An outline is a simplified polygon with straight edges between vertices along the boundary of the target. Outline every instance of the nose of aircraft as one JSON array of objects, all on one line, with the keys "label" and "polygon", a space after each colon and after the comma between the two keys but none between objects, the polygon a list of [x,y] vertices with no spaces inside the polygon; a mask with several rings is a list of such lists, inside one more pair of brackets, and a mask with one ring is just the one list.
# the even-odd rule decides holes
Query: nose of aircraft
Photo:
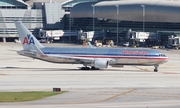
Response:
[{"label": "nose of aircraft", "polygon": [[169,59],[169,57],[165,55],[164,61],[167,62]]},{"label": "nose of aircraft", "polygon": [[158,55],[160,56],[162,63],[163,61],[163,63],[168,61],[169,59],[169,57],[164,54],[163,55],[162,53]]}]

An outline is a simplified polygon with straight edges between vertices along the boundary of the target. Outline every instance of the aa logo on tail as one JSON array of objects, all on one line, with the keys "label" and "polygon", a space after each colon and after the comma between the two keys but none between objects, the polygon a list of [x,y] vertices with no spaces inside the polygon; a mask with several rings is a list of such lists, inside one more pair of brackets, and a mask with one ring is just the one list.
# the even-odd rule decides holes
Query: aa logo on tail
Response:
[{"label": "aa logo on tail", "polygon": [[24,38],[23,44],[35,44],[34,41],[33,36],[32,38],[30,34],[27,34],[27,37]]}]

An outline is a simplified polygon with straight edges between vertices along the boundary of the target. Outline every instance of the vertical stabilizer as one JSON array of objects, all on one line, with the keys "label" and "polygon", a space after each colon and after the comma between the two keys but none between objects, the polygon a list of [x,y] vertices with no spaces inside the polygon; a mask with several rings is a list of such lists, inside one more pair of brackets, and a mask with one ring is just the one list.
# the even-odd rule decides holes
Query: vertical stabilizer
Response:
[{"label": "vertical stabilizer", "polygon": [[21,21],[15,21],[15,24],[20,38],[22,45],[25,51],[26,50],[37,50],[33,48],[35,47],[34,46],[38,47],[36,48],[40,48],[44,47],[35,37],[25,26]]}]

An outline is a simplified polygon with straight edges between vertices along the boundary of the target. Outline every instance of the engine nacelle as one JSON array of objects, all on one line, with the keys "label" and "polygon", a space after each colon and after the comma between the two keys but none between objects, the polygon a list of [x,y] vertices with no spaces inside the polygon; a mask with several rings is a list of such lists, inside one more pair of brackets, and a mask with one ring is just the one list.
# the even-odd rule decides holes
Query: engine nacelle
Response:
[{"label": "engine nacelle", "polygon": [[97,59],[99,60],[95,60],[93,65],[94,65],[95,68],[107,68],[108,66],[108,61],[107,60]]}]

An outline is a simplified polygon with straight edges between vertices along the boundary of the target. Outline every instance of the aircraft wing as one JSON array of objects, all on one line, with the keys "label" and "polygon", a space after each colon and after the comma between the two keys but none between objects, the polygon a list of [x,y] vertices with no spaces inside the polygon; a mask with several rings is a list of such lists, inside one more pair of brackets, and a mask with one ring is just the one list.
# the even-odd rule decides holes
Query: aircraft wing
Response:
[{"label": "aircraft wing", "polygon": [[[59,55],[47,55],[47,56],[55,58],[68,59],[69,59],[81,62],[81,61],[84,62],[93,62],[97,59],[100,59],[98,58],[91,58],[79,57],[73,56]],[[115,59],[109,58],[104,58],[102,59],[107,59],[107,61],[117,61]]]},{"label": "aircraft wing", "polygon": [[72,56],[60,55],[50,55],[48,54],[47,56],[55,58],[59,59],[58,58],[64,59],[68,59],[81,61],[88,62],[93,62],[95,60],[93,58],[89,58],[79,57]]}]

